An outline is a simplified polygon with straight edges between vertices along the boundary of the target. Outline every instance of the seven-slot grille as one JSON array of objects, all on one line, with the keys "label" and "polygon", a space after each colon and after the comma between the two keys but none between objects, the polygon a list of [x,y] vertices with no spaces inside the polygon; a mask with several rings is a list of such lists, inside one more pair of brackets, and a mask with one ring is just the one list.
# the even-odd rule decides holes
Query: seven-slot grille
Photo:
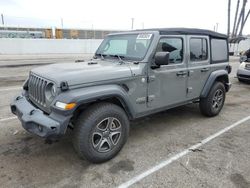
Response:
[{"label": "seven-slot grille", "polygon": [[47,81],[42,78],[32,74],[30,74],[29,81],[28,85],[29,97],[32,101],[38,103],[38,104],[43,106],[46,107],[45,90],[48,83],[48,81]]}]

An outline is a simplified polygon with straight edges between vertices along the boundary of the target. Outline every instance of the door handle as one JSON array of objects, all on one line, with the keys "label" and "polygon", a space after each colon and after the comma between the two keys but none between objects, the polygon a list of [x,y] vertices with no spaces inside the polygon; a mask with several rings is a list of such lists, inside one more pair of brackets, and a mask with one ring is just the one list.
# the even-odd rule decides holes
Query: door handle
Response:
[{"label": "door handle", "polygon": [[209,68],[203,68],[202,67],[201,72],[205,72],[209,71]]},{"label": "door handle", "polygon": [[175,74],[178,76],[183,76],[187,75],[187,72],[183,71],[180,71]]}]

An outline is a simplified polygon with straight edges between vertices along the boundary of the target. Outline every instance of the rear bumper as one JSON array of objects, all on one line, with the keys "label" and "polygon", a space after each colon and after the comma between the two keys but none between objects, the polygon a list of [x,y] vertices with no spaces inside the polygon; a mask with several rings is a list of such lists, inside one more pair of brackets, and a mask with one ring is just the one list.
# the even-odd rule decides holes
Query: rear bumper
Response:
[{"label": "rear bumper", "polygon": [[65,133],[67,126],[71,117],[72,116],[66,116],[66,117],[59,114],[49,114],[51,115],[44,114],[44,112],[37,108],[28,101],[25,96],[21,95],[17,97],[16,97],[12,103],[11,104],[11,109],[12,113],[16,115],[19,119],[21,122],[24,129],[28,131],[41,137],[46,137],[44,138],[53,137],[57,137]]}]

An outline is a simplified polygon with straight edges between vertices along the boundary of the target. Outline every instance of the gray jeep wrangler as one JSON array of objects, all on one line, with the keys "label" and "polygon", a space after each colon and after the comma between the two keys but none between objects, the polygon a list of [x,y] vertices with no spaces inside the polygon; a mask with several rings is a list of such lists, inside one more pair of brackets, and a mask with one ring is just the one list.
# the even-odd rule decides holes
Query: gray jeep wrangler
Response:
[{"label": "gray jeep wrangler", "polygon": [[231,88],[228,76],[230,71],[227,36],[212,31],[197,29],[175,29],[152,29],[132,31],[108,35],[103,41],[97,50],[93,59],[87,62],[74,62],[66,64],[54,64],[33,69],[23,87],[23,91],[11,104],[11,110],[20,120],[24,129],[41,137],[54,138],[64,134],[68,128],[73,128],[73,146],[80,157],[84,157],[90,161],[96,163],[107,161],[117,155],[127,140],[129,133],[129,124],[131,120],[168,109],[194,102],[199,102],[201,113],[209,117],[216,116],[222,109],[225,99],[225,94]]}]

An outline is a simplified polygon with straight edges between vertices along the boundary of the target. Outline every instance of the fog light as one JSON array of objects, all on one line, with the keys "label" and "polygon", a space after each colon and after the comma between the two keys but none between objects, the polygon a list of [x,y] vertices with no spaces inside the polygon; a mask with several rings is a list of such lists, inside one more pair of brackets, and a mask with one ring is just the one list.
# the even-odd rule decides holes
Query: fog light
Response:
[{"label": "fog light", "polygon": [[76,105],[76,103],[70,103],[66,104],[68,103],[64,103],[57,101],[59,102],[56,102],[55,106],[62,109],[66,110],[70,110],[74,108]]}]

